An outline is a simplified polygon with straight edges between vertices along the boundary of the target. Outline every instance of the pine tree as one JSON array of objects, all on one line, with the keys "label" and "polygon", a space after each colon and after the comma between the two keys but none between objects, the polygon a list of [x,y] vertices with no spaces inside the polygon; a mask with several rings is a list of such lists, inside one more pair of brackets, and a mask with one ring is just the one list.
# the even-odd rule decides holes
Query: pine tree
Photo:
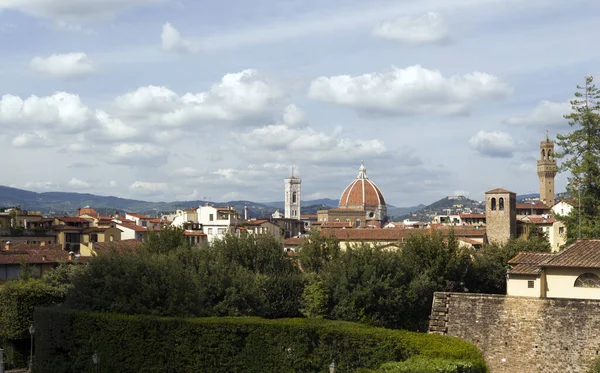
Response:
[{"label": "pine tree", "polygon": [[559,134],[557,144],[561,149],[556,156],[564,160],[560,167],[560,171],[567,171],[571,174],[568,178],[567,191],[575,208],[571,214],[565,219],[569,241],[576,239],[580,233],[582,238],[600,238],[600,91],[593,83],[593,77],[585,76],[585,86],[577,86],[577,91],[573,100],[571,100],[572,112],[564,116],[573,130],[567,134]]}]

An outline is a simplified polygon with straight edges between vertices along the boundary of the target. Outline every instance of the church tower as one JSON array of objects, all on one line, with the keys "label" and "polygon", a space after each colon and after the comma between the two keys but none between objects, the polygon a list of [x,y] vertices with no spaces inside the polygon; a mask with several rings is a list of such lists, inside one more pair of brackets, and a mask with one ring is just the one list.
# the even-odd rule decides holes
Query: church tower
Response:
[{"label": "church tower", "polygon": [[286,179],[285,180],[285,208],[284,217],[291,219],[300,219],[301,201],[301,178],[294,177],[292,169],[292,176]]},{"label": "church tower", "polygon": [[554,155],[554,142],[549,140],[548,133],[546,133],[546,139],[540,143],[540,158],[537,162],[537,171],[540,183],[540,200],[548,206],[551,207],[555,204],[555,195],[554,182],[557,171],[557,164]]}]

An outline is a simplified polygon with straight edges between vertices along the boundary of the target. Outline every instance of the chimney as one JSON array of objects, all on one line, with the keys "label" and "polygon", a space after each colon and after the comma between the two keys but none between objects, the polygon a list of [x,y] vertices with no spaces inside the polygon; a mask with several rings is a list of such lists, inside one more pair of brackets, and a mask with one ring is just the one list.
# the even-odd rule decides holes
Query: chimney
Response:
[{"label": "chimney", "polygon": [[246,204],[244,207],[244,220],[248,220],[248,207]]},{"label": "chimney", "polygon": [[45,244],[46,242],[42,240],[41,242],[40,240],[40,246],[45,246]]},{"label": "chimney", "polygon": [[74,257],[74,254],[76,254],[72,251],[70,251],[68,255],[68,259],[69,261],[73,261]]},{"label": "chimney", "polygon": [[10,241],[6,241],[5,244],[5,250],[10,250],[11,241],[10,243]]},{"label": "chimney", "polygon": [[81,216],[81,208],[78,208],[77,211],[77,216]]},{"label": "chimney", "polygon": [[46,259],[46,255],[43,255],[42,257],[42,261],[44,261],[45,263]]}]

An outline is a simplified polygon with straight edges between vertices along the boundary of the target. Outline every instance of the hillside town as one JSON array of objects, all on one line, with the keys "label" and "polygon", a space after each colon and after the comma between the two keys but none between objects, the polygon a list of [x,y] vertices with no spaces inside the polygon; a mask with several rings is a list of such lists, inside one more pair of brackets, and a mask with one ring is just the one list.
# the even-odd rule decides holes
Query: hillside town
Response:
[{"label": "hillside town", "polygon": [[101,215],[91,206],[78,208],[76,216],[43,216],[40,212],[19,210],[8,208],[0,213],[1,241],[3,249],[0,253],[0,281],[19,277],[20,260],[35,265],[39,274],[65,261],[84,262],[88,258],[107,252],[112,248],[129,248],[141,245],[151,232],[158,232],[168,227],[182,228],[188,246],[203,245],[223,238],[229,234],[270,234],[281,243],[281,248],[293,256],[311,231],[317,231],[327,236],[334,236],[343,248],[355,244],[366,244],[389,248],[400,248],[407,237],[414,232],[452,231],[463,247],[477,249],[489,242],[505,242],[512,237],[527,237],[533,229],[544,233],[548,238],[552,251],[559,251],[566,244],[566,226],[555,216],[568,215],[573,207],[566,202],[555,200],[554,178],[557,172],[553,141],[546,137],[540,144],[540,155],[537,166],[540,183],[540,199],[526,203],[517,203],[515,193],[499,188],[488,191],[485,196],[487,208],[483,211],[463,206],[464,197],[448,197],[454,204],[453,208],[432,216],[430,221],[392,221],[388,220],[386,200],[383,193],[373,180],[368,177],[364,162],[360,165],[357,175],[342,192],[338,207],[319,211],[313,215],[302,213],[302,178],[292,176],[284,179],[285,208],[283,212],[276,211],[272,216],[263,218],[248,218],[248,208],[238,212],[231,206],[216,206],[209,204],[153,217],[131,212],[116,211],[113,215]]}]

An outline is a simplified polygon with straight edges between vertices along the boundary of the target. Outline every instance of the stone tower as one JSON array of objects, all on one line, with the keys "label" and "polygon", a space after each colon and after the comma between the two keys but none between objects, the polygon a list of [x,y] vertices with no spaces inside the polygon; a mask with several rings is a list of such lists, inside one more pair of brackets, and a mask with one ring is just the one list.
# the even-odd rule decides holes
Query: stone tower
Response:
[{"label": "stone tower", "polygon": [[284,217],[294,219],[300,219],[301,203],[301,178],[294,177],[292,169],[292,176],[286,179],[285,180],[285,208]]},{"label": "stone tower", "polygon": [[540,183],[540,200],[548,206],[553,207],[555,200],[555,195],[554,182],[557,171],[557,164],[554,155],[554,142],[549,140],[548,133],[546,133],[546,139],[540,143],[540,158],[537,162],[537,171]]},{"label": "stone tower", "polygon": [[498,188],[489,191],[485,193],[486,199],[486,233],[488,242],[502,244],[506,242],[511,238],[516,237],[516,193],[504,189]]}]

